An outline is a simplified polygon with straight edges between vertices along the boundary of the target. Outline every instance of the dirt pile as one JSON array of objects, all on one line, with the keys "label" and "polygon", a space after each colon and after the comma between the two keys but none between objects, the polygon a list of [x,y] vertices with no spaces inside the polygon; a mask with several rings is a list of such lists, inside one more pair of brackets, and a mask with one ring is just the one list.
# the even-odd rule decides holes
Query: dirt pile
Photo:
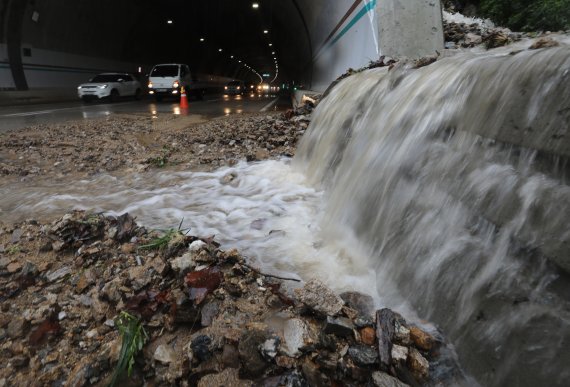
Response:
[{"label": "dirt pile", "polygon": [[46,125],[33,126],[26,129],[0,134],[0,174],[30,178],[47,175],[60,176],[74,173],[79,177],[108,172],[136,170],[141,171],[150,168],[172,166],[189,169],[211,169],[232,164],[241,159],[258,160],[281,156],[293,156],[298,141],[308,126],[308,119],[288,119],[281,113],[272,113],[225,117],[207,121],[194,119],[185,124],[185,117],[175,117],[161,120],[133,115],[112,117],[105,119]]},{"label": "dirt pile", "polygon": [[[387,309],[375,311],[370,296],[351,292],[337,295],[315,279],[292,291],[295,279],[284,279],[262,273],[235,250],[224,250],[212,239],[186,235],[176,228],[159,234],[140,227],[129,214],[113,217],[76,211],[50,224],[29,221],[13,226],[3,226],[0,231],[0,385],[64,385],[68,386],[107,385],[112,379],[117,362],[123,363],[125,372],[119,377],[131,384],[220,386],[387,385],[431,385],[457,375],[457,368],[449,363],[442,337],[409,324],[399,315]],[[139,343],[141,350],[128,350],[131,343]]]}]

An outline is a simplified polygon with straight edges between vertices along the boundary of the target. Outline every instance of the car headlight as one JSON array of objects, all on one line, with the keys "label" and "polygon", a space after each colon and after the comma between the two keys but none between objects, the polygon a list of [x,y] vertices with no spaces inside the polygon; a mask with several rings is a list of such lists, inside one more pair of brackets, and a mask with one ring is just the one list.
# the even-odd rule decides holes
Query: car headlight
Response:
[{"label": "car headlight", "polygon": [[178,81],[174,81],[172,86],[174,87],[172,88],[177,88],[181,85],[180,84]]},{"label": "car headlight", "polygon": [[99,88],[104,89],[108,87],[108,84],[103,84],[105,85],[100,85]]},{"label": "car headlight", "polygon": [[152,82],[148,82],[148,88],[153,88],[153,86]]},{"label": "car headlight", "polygon": [[82,88],[82,86],[78,86],[77,88],[78,90]]},{"label": "car headlight", "polygon": [[239,87],[238,85],[237,90],[240,90],[240,86]]},{"label": "car headlight", "polygon": [[224,89],[227,90],[229,88],[226,86],[224,86]]}]

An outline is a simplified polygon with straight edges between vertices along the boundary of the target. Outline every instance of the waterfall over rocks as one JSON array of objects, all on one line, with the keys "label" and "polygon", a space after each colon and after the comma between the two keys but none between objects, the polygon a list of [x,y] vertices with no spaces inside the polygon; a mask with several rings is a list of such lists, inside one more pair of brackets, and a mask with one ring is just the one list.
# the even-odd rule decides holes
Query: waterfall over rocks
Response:
[{"label": "waterfall over rocks", "polygon": [[436,322],[456,346],[463,366],[484,386],[564,386],[570,379],[570,227],[570,48],[566,37],[558,47],[530,51],[521,45],[482,53],[464,53],[416,70],[405,66],[369,70],[344,79],[319,103],[293,165],[306,173],[311,183],[325,192],[321,233],[334,240],[340,234],[349,232],[366,254],[370,270],[375,271],[377,288],[383,299],[402,299],[411,303],[419,317]]}]

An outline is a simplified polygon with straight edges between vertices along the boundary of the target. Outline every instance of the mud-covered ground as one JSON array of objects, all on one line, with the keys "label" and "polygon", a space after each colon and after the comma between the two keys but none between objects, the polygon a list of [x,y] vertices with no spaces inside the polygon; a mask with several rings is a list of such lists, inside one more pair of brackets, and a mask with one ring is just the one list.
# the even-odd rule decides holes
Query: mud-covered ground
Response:
[{"label": "mud-covered ground", "polygon": [[[375,311],[370,296],[357,293],[335,294],[316,280],[302,285],[291,279],[279,279],[261,272],[235,250],[226,251],[213,240],[189,236],[177,230],[160,233],[142,228],[129,216],[112,217],[75,211],[50,222],[36,221],[31,213],[25,222],[0,226],[0,386],[42,385],[57,386],[107,385],[111,383],[133,385],[264,386],[287,386],[374,385],[378,386],[431,385],[461,376],[457,367],[451,360],[442,337],[436,332],[429,333],[406,322],[401,316],[387,309]],[[135,116],[123,116],[101,120],[37,126],[0,135],[0,180],[16,183],[20,180],[88,176],[105,172],[125,173],[153,168],[212,169],[244,159],[251,161],[294,154],[296,144],[309,124],[309,109],[296,112],[230,117],[205,121],[198,117],[175,117],[161,120]],[[119,364],[125,365],[122,373],[115,373]]]}]

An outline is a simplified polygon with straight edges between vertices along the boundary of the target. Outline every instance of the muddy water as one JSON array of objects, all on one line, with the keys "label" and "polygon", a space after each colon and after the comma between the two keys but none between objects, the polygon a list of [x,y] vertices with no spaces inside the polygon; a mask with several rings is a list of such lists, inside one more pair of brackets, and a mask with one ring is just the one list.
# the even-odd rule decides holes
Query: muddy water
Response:
[{"label": "muddy water", "polygon": [[50,217],[74,208],[117,213],[129,212],[147,227],[164,229],[181,226],[198,235],[214,235],[227,246],[239,248],[269,271],[308,279],[317,276],[337,290],[358,290],[373,295],[378,305],[392,306],[406,315],[435,321],[454,342],[463,365],[484,386],[565,386],[570,378],[570,279],[554,262],[557,254],[566,254],[570,232],[570,193],[564,157],[544,160],[543,153],[557,149],[559,143],[543,136],[536,143],[541,152],[526,147],[524,136],[511,144],[486,138],[506,128],[513,131],[528,127],[546,133],[562,128],[568,95],[569,50],[565,47],[513,54],[506,49],[480,54],[469,53],[442,61],[421,70],[400,69],[388,74],[386,69],[362,73],[344,80],[319,106],[294,162],[282,160],[239,165],[210,173],[158,171],[122,176],[100,175],[87,180],[14,182],[0,187],[0,214],[4,221]]}]

